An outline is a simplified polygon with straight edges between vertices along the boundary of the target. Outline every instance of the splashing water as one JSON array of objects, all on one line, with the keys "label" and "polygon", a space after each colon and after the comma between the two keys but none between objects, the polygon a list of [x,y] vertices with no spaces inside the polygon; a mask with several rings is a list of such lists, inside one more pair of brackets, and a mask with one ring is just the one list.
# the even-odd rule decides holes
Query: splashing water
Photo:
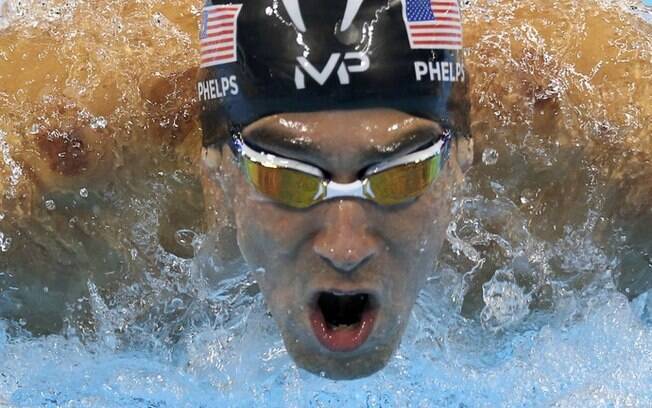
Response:
[{"label": "splashing water", "polygon": [[402,346],[389,366],[380,373],[366,379],[349,382],[334,382],[299,371],[289,358],[259,295],[252,296],[243,289],[254,284],[244,277],[223,285],[224,293],[206,301],[219,303],[231,316],[186,328],[178,343],[170,349],[136,350],[116,346],[115,339],[104,324],[113,324],[106,306],[96,307],[100,340],[83,344],[77,338],[58,335],[38,338],[8,336],[8,322],[3,329],[0,397],[14,406],[135,406],[249,406],[261,404],[268,406],[407,406],[503,406],[507,407],[540,406],[646,406],[652,403],[652,329],[641,320],[642,314],[620,294],[603,292],[581,307],[575,306],[556,315],[538,316],[517,331],[498,334],[451,312],[451,305],[441,301],[440,279],[434,280],[421,297]]},{"label": "splashing water", "polygon": [[[71,75],[34,91],[27,86],[9,99],[0,87],[0,101],[8,101],[0,112],[0,189],[6,183],[0,238],[0,305],[16,317],[0,321],[0,406],[90,407],[337,406],[509,407],[652,406],[652,237],[650,233],[650,133],[649,82],[652,77],[650,27],[643,22],[647,15],[630,1],[560,1],[553,7],[544,2],[467,2],[469,64],[474,80],[476,163],[455,198],[455,218],[448,228],[446,248],[419,298],[402,344],[387,368],[369,378],[348,382],[332,381],[300,371],[290,359],[250,271],[243,266],[214,258],[220,243],[197,223],[201,210],[196,176],[189,169],[197,163],[174,150],[189,149],[175,131],[190,113],[174,105],[185,96],[174,81],[162,98],[155,90],[170,84],[133,82],[151,70],[154,80],[184,69],[198,57],[190,51],[200,2],[138,2],[145,12],[121,11],[77,1],[0,1],[0,31],[15,24],[62,41],[63,53],[49,62],[75,67]],[[116,159],[107,167],[81,162],[86,172],[64,181],[24,153],[38,150],[41,142],[83,157],[81,145],[90,144],[97,156]],[[88,60],[126,74],[106,77],[96,65],[61,59],[85,53]],[[42,132],[53,122],[68,120],[82,129]],[[61,172],[76,170],[60,157],[53,162]],[[56,326],[55,310],[66,310],[63,326]],[[50,188],[31,197],[31,182]],[[97,88],[105,91],[105,106],[95,104]],[[81,8],[88,18],[69,30]],[[584,40],[610,31],[604,42]],[[72,110],[71,118],[56,112]]]}]

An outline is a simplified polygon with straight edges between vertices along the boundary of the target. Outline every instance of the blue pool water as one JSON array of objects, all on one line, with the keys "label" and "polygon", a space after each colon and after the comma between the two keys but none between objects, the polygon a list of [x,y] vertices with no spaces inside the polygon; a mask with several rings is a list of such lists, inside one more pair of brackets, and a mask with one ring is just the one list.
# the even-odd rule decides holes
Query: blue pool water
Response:
[{"label": "blue pool water", "polygon": [[[176,347],[122,350],[112,338],[84,344],[74,337],[12,338],[6,334],[8,322],[0,333],[0,401],[15,407],[47,406],[52,407],[163,407],[266,406],[315,407],[346,406],[389,407],[396,406],[451,407],[628,406],[637,407],[652,406],[652,330],[646,294],[631,304],[621,295],[605,289],[583,302],[574,303],[554,316],[532,317],[529,322],[521,322],[513,331],[495,332],[459,317],[450,303],[436,300],[450,298],[435,287],[441,287],[434,281],[422,297],[402,346],[388,368],[372,377],[351,382],[334,382],[299,371],[288,357],[260,299],[220,299],[225,303],[238,304],[237,317],[217,325],[199,325],[188,330]],[[230,282],[234,286],[249,285],[244,279]]]}]

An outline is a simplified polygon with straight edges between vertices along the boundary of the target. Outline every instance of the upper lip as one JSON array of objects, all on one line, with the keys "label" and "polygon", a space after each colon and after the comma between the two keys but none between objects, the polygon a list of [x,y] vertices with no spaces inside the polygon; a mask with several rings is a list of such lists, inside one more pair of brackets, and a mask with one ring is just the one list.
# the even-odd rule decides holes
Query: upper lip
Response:
[{"label": "upper lip", "polygon": [[359,294],[365,294],[369,295],[369,302],[371,308],[378,308],[380,301],[379,291],[374,289],[361,288],[355,289],[348,289],[331,288],[327,289],[317,289],[312,291],[309,297],[309,305],[316,308],[319,297],[321,293],[331,293],[336,295],[347,296],[351,296]]}]

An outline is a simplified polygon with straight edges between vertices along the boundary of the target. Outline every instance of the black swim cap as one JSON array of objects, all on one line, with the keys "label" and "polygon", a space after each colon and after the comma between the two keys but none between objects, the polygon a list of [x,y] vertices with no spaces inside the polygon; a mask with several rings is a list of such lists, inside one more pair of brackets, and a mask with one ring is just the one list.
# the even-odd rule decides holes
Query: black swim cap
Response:
[{"label": "black swim cap", "polygon": [[462,39],[458,0],[241,0],[237,2],[215,0],[208,1],[202,14],[201,31],[201,64],[198,87],[205,147],[223,143],[245,126],[264,116],[285,112],[302,112],[380,107],[393,108],[417,116],[437,121],[457,135],[469,136],[467,84],[462,57]]}]

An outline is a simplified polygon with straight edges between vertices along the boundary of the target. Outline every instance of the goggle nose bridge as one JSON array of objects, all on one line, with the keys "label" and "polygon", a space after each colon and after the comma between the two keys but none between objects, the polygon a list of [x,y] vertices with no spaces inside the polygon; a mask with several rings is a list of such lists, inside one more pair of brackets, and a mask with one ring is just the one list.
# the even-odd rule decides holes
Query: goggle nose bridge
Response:
[{"label": "goggle nose bridge", "polygon": [[326,200],[340,197],[357,198],[373,198],[374,196],[368,185],[368,179],[358,180],[351,183],[339,183],[332,181],[321,184],[320,191],[315,198],[320,198],[324,193],[324,189],[326,194],[322,197]]}]

